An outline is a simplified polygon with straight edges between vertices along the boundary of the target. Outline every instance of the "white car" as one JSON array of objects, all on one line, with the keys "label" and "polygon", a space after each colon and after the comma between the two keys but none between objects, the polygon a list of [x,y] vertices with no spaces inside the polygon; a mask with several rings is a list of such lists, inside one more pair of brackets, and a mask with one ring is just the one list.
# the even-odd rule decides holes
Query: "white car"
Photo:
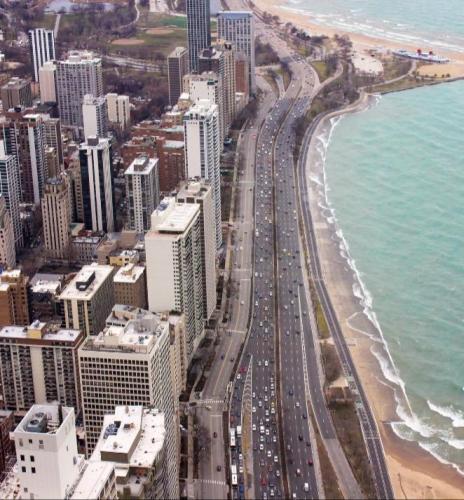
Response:
[{"label": "white car", "polygon": [[252,426],[252,430],[255,431],[257,430],[256,424],[253,424]]},{"label": "white car", "polygon": [[261,443],[259,446],[260,451],[263,451],[264,449],[264,445]]},{"label": "white car", "polygon": [[271,458],[272,456],[271,450],[268,450],[267,455],[268,458]]},{"label": "white car", "polygon": [[278,463],[278,458],[276,454],[274,457],[274,462],[277,463]]}]

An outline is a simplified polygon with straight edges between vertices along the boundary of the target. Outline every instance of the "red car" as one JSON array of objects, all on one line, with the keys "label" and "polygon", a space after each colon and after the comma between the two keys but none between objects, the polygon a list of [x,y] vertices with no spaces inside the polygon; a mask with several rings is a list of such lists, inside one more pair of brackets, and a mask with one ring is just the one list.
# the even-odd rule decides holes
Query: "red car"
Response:
[{"label": "red car", "polygon": [[313,462],[311,458],[309,458],[307,462],[308,464],[308,465],[312,466],[313,464]]},{"label": "red car", "polygon": [[267,482],[265,477],[262,477],[261,480],[261,484],[262,486],[266,486]]}]

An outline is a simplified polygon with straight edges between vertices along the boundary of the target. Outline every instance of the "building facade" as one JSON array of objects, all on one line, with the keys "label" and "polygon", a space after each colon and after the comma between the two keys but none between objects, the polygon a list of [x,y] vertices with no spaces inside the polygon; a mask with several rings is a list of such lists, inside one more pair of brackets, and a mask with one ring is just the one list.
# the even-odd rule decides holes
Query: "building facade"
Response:
[{"label": "building facade", "polygon": [[187,174],[189,178],[202,178],[209,181],[213,190],[213,195],[215,210],[216,238],[216,247],[218,250],[222,243],[221,206],[220,152],[218,107],[207,100],[199,100],[184,116],[185,142],[185,162]]},{"label": "building facade", "polygon": [[46,324],[36,320],[26,328],[14,325],[3,327],[0,331],[0,384],[4,407],[15,412],[27,411],[33,404],[55,401],[74,407],[78,413],[80,409],[79,379],[77,351],[83,340],[83,334],[78,330],[68,330],[56,328],[49,328]]},{"label": "building facade", "polygon": [[218,13],[217,17],[218,25],[218,38],[226,40],[234,45],[235,50],[244,54],[248,58],[249,72],[249,89],[252,94],[256,93],[255,70],[255,38],[253,13],[249,11],[223,11]]},{"label": "building facade", "polygon": [[95,97],[89,94],[84,95],[82,107],[84,138],[94,136],[100,138],[106,138],[108,135],[108,115],[107,102],[105,96]]},{"label": "building facade", "polygon": [[108,116],[109,123],[110,122],[117,125],[123,130],[130,126],[131,121],[130,114],[130,103],[129,96],[125,95],[120,95],[113,93],[107,93],[106,96]]},{"label": "building facade", "polygon": [[4,196],[0,194],[0,265],[5,268],[11,268],[15,267],[16,261],[15,240],[12,220],[6,205],[6,201]]},{"label": "building facade", "polygon": [[150,220],[151,214],[158,204],[160,199],[158,159],[150,158],[145,155],[139,155],[131,164],[125,172],[126,186],[126,195],[128,203],[128,213],[129,217],[128,221],[129,229],[142,233],[146,232],[150,227]]},{"label": "building facade", "polygon": [[211,45],[210,10],[210,4],[209,0],[186,0],[187,27],[189,65],[189,72],[199,72],[198,62],[201,51]]},{"label": "building facade", "polygon": [[57,65],[55,61],[49,61],[44,63],[42,67],[39,70],[39,78],[40,98],[42,104],[49,103],[57,103],[56,75]]},{"label": "building facade", "polygon": [[0,326],[15,325],[27,326],[30,321],[29,309],[28,288],[29,278],[19,269],[4,271],[0,274]]},{"label": "building facade", "polygon": [[30,81],[17,77],[12,77],[6,84],[1,87],[1,97],[3,110],[4,112],[17,107],[27,108],[32,106],[32,98],[31,85]]},{"label": "building facade", "polygon": [[190,362],[204,334],[203,309],[202,257],[202,241],[200,221],[200,207],[196,204],[177,204],[174,198],[165,198],[152,215],[151,229],[145,236],[148,296],[149,310],[160,313],[173,311],[185,314],[187,357]]},{"label": "building facade", "polygon": [[85,336],[97,335],[104,328],[106,318],[111,311],[114,304],[114,290],[112,277],[113,266],[92,264],[83,266],[79,272],[64,289],[60,296],[60,300],[63,302],[64,314],[64,322],[67,329],[77,329],[84,332]]},{"label": "building facade", "polygon": [[84,222],[86,228],[93,231],[110,232],[114,232],[114,196],[113,177],[111,167],[111,148],[109,139],[94,137],[87,137],[86,142],[82,143],[79,150],[82,195],[84,214]]},{"label": "building facade", "polygon": [[146,274],[145,267],[143,266],[130,263],[120,267],[114,276],[114,288],[115,304],[122,304],[145,309],[147,308],[147,297]]},{"label": "building facade", "polygon": [[14,155],[5,155],[0,149],[0,194],[5,200],[7,210],[8,209],[12,223],[15,248],[19,248],[23,246],[23,236],[20,217],[20,189],[19,170],[17,162],[17,157]]},{"label": "building facade", "polygon": [[60,115],[63,125],[74,128],[78,131],[83,129],[83,118],[82,107],[84,96],[88,94],[98,97],[103,96],[102,61],[91,52],[87,51],[71,51],[66,60],[57,62],[57,70],[56,74],[57,86],[57,98]]},{"label": "building facade", "polygon": [[182,92],[183,78],[188,72],[189,65],[188,54],[188,50],[184,47],[176,47],[168,57],[167,59],[168,71],[169,97],[169,102],[171,106],[175,106]]},{"label": "building facade", "polygon": [[46,62],[56,59],[55,48],[54,34],[52,30],[47,30],[42,28],[30,29],[28,35],[31,61],[33,68],[33,74],[35,82],[39,82],[39,71]]},{"label": "building facade", "polygon": [[41,202],[44,239],[44,244],[48,254],[51,258],[62,259],[69,256],[71,212],[70,214],[69,186],[64,177],[54,177],[47,180],[45,184],[44,194]]},{"label": "building facade", "polygon": [[146,407],[156,407],[164,413],[166,428],[166,456],[168,473],[164,478],[166,498],[179,498],[178,477],[178,451],[177,432],[178,424],[175,412],[175,406],[169,357],[170,344],[168,323],[161,320],[157,315],[145,312],[135,319],[128,321],[125,326],[109,326],[96,337],[87,339],[79,351],[79,361],[81,377],[81,385],[87,455],[91,454],[98,442],[105,415],[113,411],[115,406],[138,405]]}]

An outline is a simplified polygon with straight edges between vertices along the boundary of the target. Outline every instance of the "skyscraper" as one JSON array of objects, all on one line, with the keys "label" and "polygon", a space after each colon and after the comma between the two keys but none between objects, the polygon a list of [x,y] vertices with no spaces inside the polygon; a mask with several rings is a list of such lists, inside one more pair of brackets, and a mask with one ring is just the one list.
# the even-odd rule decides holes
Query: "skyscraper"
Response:
[{"label": "skyscraper", "polygon": [[55,61],[49,61],[44,63],[42,67],[39,70],[39,78],[40,98],[42,104],[47,103],[57,103],[56,78],[56,71],[57,65]]},{"label": "skyscraper", "polygon": [[44,242],[47,252],[50,257],[60,259],[65,258],[69,247],[71,217],[69,197],[69,187],[65,177],[54,177],[47,180],[45,184],[44,194],[41,201],[44,238]]},{"label": "skyscraper", "polygon": [[178,483],[178,444],[177,435],[178,423],[175,411],[175,402],[170,363],[170,341],[169,324],[157,315],[141,310],[135,319],[130,320],[123,326],[108,326],[95,337],[87,339],[79,351],[79,364],[81,376],[81,386],[82,402],[86,435],[86,452],[90,455],[98,441],[105,415],[114,411],[114,406],[139,405],[146,407],[156,407],[164,413],[166,430],[165,439],[166,455],[168,466],[164,478],[166,497],[172,499],[179,498]]},{"label": "skyscraper", "polygon": [[123,130],[127,128],[130,124],[131,120],[130,115],[130,101],[129,96],[125,95],[120,95],[113,93],[107,93],[106,96],[107,105],[108,117],[109,122],[116,124]]},{"label": "skyscraper", "polygon": [[0,194],[0,265],[7,268],[14,268],[16,261],[15,243],[13,227],[11,217],[6,205],[6,201],[4,196]]},{"label": "skyscraper", "polygon": [[188,177],[199,177],[208,180],[211,184],[213,191],[213,197],[215,208],[216,242],[216,248],[220,247],[222,243],[221,210],[220,167],[220,156],[218,106],[214,104],[211,104],[209,100],[201,100],[194,104],[191,108],[184,116],[185,144],[185,155],[186,169]]},{"label": "skyscraper", "polygon": [[169,102],[171,106],[174,106],[177,102],[182,91],[182,86],[183,78],[188,72],[188,67],[189,63],[188,58],[188,50],[183,47],[176,47],[168,57],[167,59],[168,69],[169,97]]},{"label": "skyscraper", "polygon": [[128,202],[129,222],[129,229],[137,231],[139,233],[144,233],[150,229],[151,220],[150,218],[152,213],[158,205],[159,201],[159,182],[158,159],[154,159],[144,155],[139,155],[131,164],[125,172],[126,184],[126,194]]},{"label": "skyscraper", "polygon": [[108,127],[107,123],[108,119],[108,115],[107,102],[105,96],[95,97],[89,94],[86,94],[83,99],[82,109],[83,119],[84,137],[86,138],[91,136],[95,136],[100,138],[104,138],[108,136]]},{"label": "skyscraper", "polygon": [[16,107],[32,107],[32,98],[31,85],[30,81],[17,77],[12,77],[6,84],[1,87],[1,95],[3,111],[5,112]]},{"label": "skyscraper", "polygon": [[23,246],[23,237],[20,216],[20,210],[19,206],[20,202],[20,190],[19,171],[17,161],[17,157],[14,155],[7,155],[2,152],[2,141],[0,141],[0,193],[4,199],[11,218],[13,228],[15,248],[19,248]]},{"label": "skyscraper", "polygon": [[215,260],[216,252],[215,229],[215,210],[211,186],[209,182],[201,179],[190,179],[180,185],[176,198],[178,203],[187,203],[198,204],[200,208],[200,225],[203,243],[202,250],[202,272],[203,294],[203,316],[206,321],[210,319],[212,314],[216,307],[216,267]]},{"label": "skyscraper", "polygon": [[248,60],[249,66],[249,86],[251,94],[256,92],[255,71],[255,45],[254,22],[253,13],[248,11],[223,11],[218,13],[217,19],[218,21],[218,38],[226,40],[232,43],[236,51],[245,54]]},{"label": "skyscraper", "polygon": [[53,31],[39,28],[29,30],[28,34],[31,60],[34,71],[34,79],[37,83],[39,80],[39,71],[45,62],[56,59],[54,36]]},{"label": "skyscraper", "polygon": [[200,207],[196,204],[176,203],[175,198],[164,198],[152,215],[151,229],[145,237],[148,295],[149,309],[154,312],[168,312],[173,311],[185,314],[187,357],[189,363],[202,338],[204,331],[203,312],[202,249],[203,245],[200,221]]},{"label": "skyscraper", "polygon": [[111,168],[111,148],[109,140],[104,138],[88,137],[86,141],[80,145],[79,155],[81,174],[81,184],[84,212],[84,221],[86,228],[95,231],[111,232],[114,231],[114,201],[113,178]]},{"label": "skyscraper", "polygon": [[99,97],[103,96],[102,62],[100,58],[95,56],[92,52],[84,51],[71,51],[66,60],[58,61],[57,66],[57,100],[62,124],[71,127],[82,130],[83,126],[83,116],[82,107],[84,96],[89,93],[95,97]]},{"label": "skyscraper", "polygon": [[189,68],[190,72],[199,72],[198,59],[201,51],[211,45],[210,12],[210,0],[186,0],[187,25],[189,62]]}]

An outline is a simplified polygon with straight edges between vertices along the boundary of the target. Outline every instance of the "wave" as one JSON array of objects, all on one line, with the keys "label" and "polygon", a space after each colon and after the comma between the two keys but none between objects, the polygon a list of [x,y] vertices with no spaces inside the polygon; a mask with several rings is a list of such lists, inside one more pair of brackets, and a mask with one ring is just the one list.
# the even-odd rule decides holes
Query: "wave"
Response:
[{"label": "wave", "polygon": [[435,404],[428,400],[427,399],[427,404],[430,409],[431,410],[440,415],[451,420],[453,428],[459,428],[464,427],[464,413],[461,411],[456,409],[451,406],[440,406]]},{"label": "wave", "polygon": [[452,466],[459,474],[464,476],[464,470],[454,463],[449,461],[445,459],[438,453],[436,449],[438,445],[435,443],[421,442],[420,440],[418,443],[420,447],[429,453],[437,460],[442,464]]}]

